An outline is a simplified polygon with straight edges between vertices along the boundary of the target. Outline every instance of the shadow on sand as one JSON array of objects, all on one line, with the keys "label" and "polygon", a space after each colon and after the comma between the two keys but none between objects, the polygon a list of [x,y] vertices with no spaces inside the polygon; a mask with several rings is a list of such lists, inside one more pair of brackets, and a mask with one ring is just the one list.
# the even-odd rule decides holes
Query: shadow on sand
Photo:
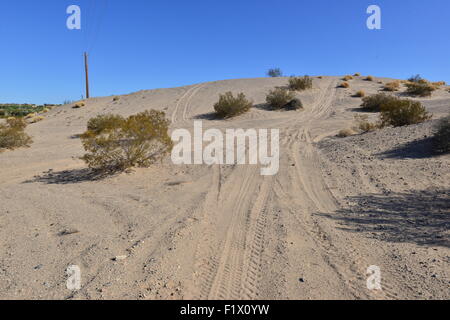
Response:
[{"label": "shadow on sand", "polygon": [[73,184],[85,182],[99,181],[108,178],[118,173],[110,173],[106,172],[95,171],[91,169],[75,169],[73,170],[68,170],[56,172],[52,170],[45,172],[41,175],[37,176],[30,180],[24,181],[24,183],[34,183],[57,184]]},{"label": "shadow on sand", "polygon": [[212,120],[210,121],[217,120],[223,120],[222,118],[218,117],[216,113],[214,112],[209,112],[209,113],[197,115],[193,117],[193,119],[198,120]]},{"label": "shadow on sand", "polygon": [[412,243],[423,246],[433,245],[450,248],[450,190],[446,190],[436,190],[414,191],[407,193],[392,193],[387,195],[377,194],[370,194],[362,196],[350,197],[347,200],[357,204],[347,209],[342,209],[330,214],[318,213],[317,215],[338,221],[342,230],[365,233],[369,237],[388,242],[407,243]]},{"label": "shadow on sand", "polygon": [[437,155],[433,151],[433,137],[426,137],[426,138],[409,142],[399,146],[393,149],[377,154],[377,156],[386,158],[399,159],[404,159],[408,158],[413,159],[423,159],[432,157]]}]

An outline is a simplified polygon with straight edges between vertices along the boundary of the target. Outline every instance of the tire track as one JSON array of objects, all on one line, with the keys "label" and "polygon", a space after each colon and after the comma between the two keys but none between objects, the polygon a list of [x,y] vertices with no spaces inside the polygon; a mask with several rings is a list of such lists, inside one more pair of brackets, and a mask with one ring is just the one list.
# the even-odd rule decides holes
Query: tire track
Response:
[{"label": "tire track", "polygon": [[[193,85],[195,86],[191,86],[188,90],[187,89],[184,93],[179,99],[175,106],[175,108],[172,114],[171,118],[172,124],[177,122],[177,117],[178,111],[185,98],[189,96],[189,94],[192,94],[200,85]],[[183,116],[184,115],[186,107],[186,104],[183,112]],[[189,97],[188,100],[189,102]]]}]

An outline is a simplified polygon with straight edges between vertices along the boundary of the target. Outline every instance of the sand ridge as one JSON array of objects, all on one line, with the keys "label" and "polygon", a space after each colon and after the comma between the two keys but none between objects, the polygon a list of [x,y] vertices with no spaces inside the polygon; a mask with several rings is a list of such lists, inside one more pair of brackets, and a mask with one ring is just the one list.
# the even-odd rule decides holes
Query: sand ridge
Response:
[{"label": "sand ridge", "polygon": [[[177,88],[142,91],[122,96],[115,102],[112,97],[92,98],[83,109],[72,109],[70,105],[53,109],[42,122],[30,125],[27,130],[36,142],[29,148],[0,154],[0,293],[0,298],[71,299],[396,299],[449,298],[449,249],[448,200],[450,156],[417,157],[408,142],[421,141],[431,134],[432,122],[407,128],[385,129],[378,132],[341,139],[334,137],[338,131],[351,125],[361,100],[352,96],[358,89],[370,94],[377,93],[389,79],[377,78],[373,83],[356,76],[349,89],[338,88],[340,77],[314,78],[314,88],[297,94],[305,106],[305,111],[273,112],[264,108],[265,96],[273,87],[286,85],[288,78],[267,78],[218,81]],[[193,122],[201,120],[204,128],[255,128],[280,129],[280,171],[276,176],[262,177],[257,165],[174,166],[169,159],[148,169],[136,169],[133,173],[92,181],[83,162],[78,159],[83,153],[80,141],[76,136],[84,131],[88,119],[98,114],[111,113],[131,115],[148,109],[164,110],[172,123],[171,129],[182,128],[192,130]],[[218,95],[227,91],[243,92],[258,106],[250,112],[232,120],[219,120],[209,117]],[[420,99],[437,119],[449,112],[450,96],[449,90],[440,89],[430,98]],[[79,265],[82,272],[82,290],[75,292],[67,291],[65,270],[70,265]],[[372,265],[381,266],[384,291],[366,290],[366,269]],[[415,195],[430,206],[428,217],[423,206],[402,207]],[[433,232],[439,239],[423,235]],[[123,255],[127,258],[115,261],[114,257]],[[399,232],[405,232],[404,237],[394,237]],[[409,236],[416,229],[422,233]],[[405,144],[403,151],[394,151]]]}]

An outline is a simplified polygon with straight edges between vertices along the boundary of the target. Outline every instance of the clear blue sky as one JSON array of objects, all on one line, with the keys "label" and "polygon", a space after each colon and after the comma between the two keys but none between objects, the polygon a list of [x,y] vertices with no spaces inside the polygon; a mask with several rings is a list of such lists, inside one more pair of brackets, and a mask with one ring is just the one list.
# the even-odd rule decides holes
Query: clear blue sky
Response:
[{"label": "clear blue sky", "polygon": [[[128,93],[144,89],[171,87],[216,80],[265,76],[266,69],[279,66],[285,74],[338,75],[358,72],[380,76],[404,78],[417,73],[433,81],[444,80],[450,83],[450,0],[316,0],[312,1],[300,0],[126,0],[3,0],[0,4],[0,102],[60,103],[67,99],[79,100],[84,91],[83,51],[90,50],[92,96],[100,96]],[[371,4],[378,4],[382,10],[382,30],[372,32],[366,28],[366,9]],[[80,5],[82,12],[82,31],[68,30],[66,26],[66,8],[72,4]]]}]

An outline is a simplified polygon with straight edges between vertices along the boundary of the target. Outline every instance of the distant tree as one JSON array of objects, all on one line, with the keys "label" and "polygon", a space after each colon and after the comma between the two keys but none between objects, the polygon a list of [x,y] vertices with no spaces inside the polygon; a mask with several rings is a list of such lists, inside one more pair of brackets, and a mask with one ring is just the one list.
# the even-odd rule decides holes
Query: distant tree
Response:
[{"label": "distant tree", "polygon": [[424,80],[419,74],[412,76],[407,80],[414,83],[419,83]]},{"label": "distant tree", "polygon": [[283,74],[280,68],[272,68],[274,69],[269,69],[267,73],[268,76],[271,77],[281,77]]}]

